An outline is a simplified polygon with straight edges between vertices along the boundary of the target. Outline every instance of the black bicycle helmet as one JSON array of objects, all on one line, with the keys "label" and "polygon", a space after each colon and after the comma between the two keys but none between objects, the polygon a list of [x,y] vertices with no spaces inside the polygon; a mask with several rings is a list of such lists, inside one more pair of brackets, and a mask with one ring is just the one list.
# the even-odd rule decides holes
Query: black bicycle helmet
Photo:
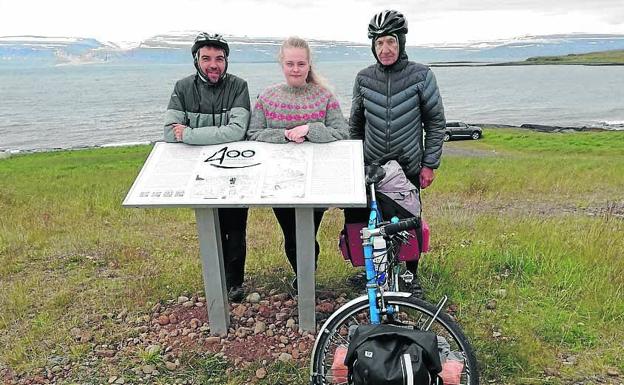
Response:
[{"label": "black bicycle helmet", "polygon": [[405,34],[408,32],[407,21],[401,12],[393,10],[385,10],[373,16],[373,17],[369,23],[368,30],[368,38],[374,39],[380,36]]},{"label": "black bicycle helmet", "polygon": [[202,31],[195,39],[194,43],[192,47],[192,54],[194,58],[201,47],[206,46],[210,46],[222,49],[224,50],[226,58],[229,56],[229,46],[227,42],[222,35],[218,34],[209,34]]},{"label": "black bicycle helmet", "polygon": [[210,83],[205,75],[202,71],[199,65],[199,57],[198,53],[201,47],[207,46],[219,48],[223,50],[225,54],[225,68],[219,79],[218,84],[226,75],[228,66],[229,46],[226,40],[219,34],[209,34],[202,31],[195,39],[194,43],[191,49],[195,68],[196,68],[198,76],[206,83]]}]

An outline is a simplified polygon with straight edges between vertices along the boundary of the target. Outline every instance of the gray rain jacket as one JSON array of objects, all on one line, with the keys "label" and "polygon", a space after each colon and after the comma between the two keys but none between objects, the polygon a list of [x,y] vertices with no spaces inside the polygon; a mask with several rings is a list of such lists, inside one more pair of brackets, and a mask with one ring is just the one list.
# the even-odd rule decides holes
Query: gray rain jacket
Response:
[{"label": "gray rain jacket", "polygon": [[206,83],[195,74],[178,81],[175,86],[168,105],[165,117],[164,134],[165,142],[175,142],[172,126],[177,123],[187,126],[183,134],[183,142],[189,144],[206,145],[245,140],[250,118],[250,101],[247,83],[242,79],[232,74],[228,74],[216,84]]},{"label": "gray rain jacket", "polygon": [[409,161],[403,167],[406,175],[412,180],[416,179],[422,166],[436,169],[440,164],[445,126],[444,109],[434,74],[427,66],[409,61],[404,54],[394,65],[387,67],[377,64],[368,67],[359,72],[355,79],[350,119],[350,138],[364,140],[364,157],[367,162],[373,161],[388,153],[401,149]]}]

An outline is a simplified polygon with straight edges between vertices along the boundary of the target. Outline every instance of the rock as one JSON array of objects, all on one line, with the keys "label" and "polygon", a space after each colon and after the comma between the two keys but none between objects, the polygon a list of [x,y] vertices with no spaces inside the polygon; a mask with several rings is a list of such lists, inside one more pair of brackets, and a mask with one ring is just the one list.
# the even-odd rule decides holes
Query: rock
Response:
[{"label": "rock", "polygon": [[166,325],[170,323],[170,319],[168,316],[164,315],[163,315],[159,317],[158,316],[157,323],[162,326]]},{"label": "rock", "polygon": [[267,374],[267,370],[264,368],[260,368],[256,370],[255,374],[256,378],[261,379],[265,378]]},{"label": "rock", "polygon": [[120,320],[124,319],[126,316],[128,312],[126,309],[124,309],[117,315],[117,319]]},{"label": "rock", "polygon": [[254,304],[260,302],[261,298],[260,294],[256,292],[253,292],[247,296],[247,302]]},{"label": "rock", "polygon": [[160,354],[160,353],[162,349],[160,345],[156,344],[152,344],[147,347],[146,352],[150,354],[151,355]]},{"label": "rock", "polygon": [[189,301],[189,298],[185,296],[179,296],[177,300],[177,303],[180,304],[184,304],[184,303]]},{"label": "rock", "polygon": [[553,368],[545,368],[544,370],[544,374],[549,377],[557,377],[561,374],[560,373],[557,369]]},{"label": "rock", "polygon": [[216,336],[213,336],[206,338],[206,343],[210,345],[220,343],[221,339],[220,337]]},{"label": "rock", "polygon": [[76,340],[78,340],[80,337],[82,332],[81,329],[77,328],[72,328],[70,331],[70,335]]},{"label": "rock", "polygon": [[174,314],[170,314],[172,315],[169,315],[169,322],[172,324],[177,324],[179,320],[178,321],[178,317]]},{"label": "rock", "polygon": [[155,372],[156,371],[156,367],[153,365],[145,365],[141,367],[141,371],[145,374],[151,374]]},{"label": "rock", "polygon": [[280,342],[284,344],[288,344],[289,342],[289,341],[288,337],[284,336],[280,336],[279,339]]},{"label": "rock", "polygon": [[275,333],[274,332],[273,330],[269,329],[270,330],[266,331],[266,335],[269,337],[273,337]]},{"label": "rock", "polygon": [[192,301],[187,301],[183,303],[182,306],[186,308],[190,308],[194,306],[194,302]]},{"label": "rock", "polygon": [[258,314],[264,317],[268,317],[271,313],[272,312],[270,306],[260,305],[258,309]]},{"label": "rock", "polygon": [[199,328],[200,332],[205,333],[209,332],[210,329],[209,326],[204,325]]},{"label": "rock", "polygon": [[115,376],[111,376],[110,378],[109,376],[108,382],[109,384],[113,384],[117,379],[119,377]]},{"label": "rock", "polygon": [[285,353],[281,353],[278,358],[279,361],[284,362],[289,362],[293,360],[293,356],[291,354]]},{"label": "rock", "polygon": [[200,308],[204,306],[204,302],[197,302],[195,303],[195,307],[196,307]]},{"label": "rock", "polygon": [[198,302],[206,302],[206,298],[202,296],[199,296],[197,299]]},{"label": "rock", "polygon": [[292,351],[292,355],[293,359],[297,360],[298,359],[300,358],[300,353],[298,349],[293,349]]},{"label": "rock", "polygon": [[275,316],[275,317],[277,321],[282,321],[284,320],[289,316],[285,313],[277,313]]},{"label": "rock", "polygon": [[234,307],[233,311],[232,309],[232,314],[233,314],[239,318],[243,316],[247,310],[247,307],[244,305],[240,304],[240,305]]},{"label": "rock", "polygon": [[486,309],[491,310],[492,310],[496,309],[497,305],[497,301],[494,299],[490,299],[486,304]]},{"label": "rock", "polygon": [[291,329],[295,328],[296,324],[296,321],[292,318],[290,318],[286,323],[286,327],[290,329]]},{"label": "rock", "polygon": [[56,374],[57,373],[61,372],[63,370],[61,366],[57,365],[51,368],[51,372]]},{"label": "rock", "polygon": [[254,334],[257,334],[255,335],[262,333],[266,331],[267,327],[265,323],[261,321],[260,321],[256,323],[254,329]]},{"label": "rock", "polygon": [[192,329],[196,329],[200,327],[202,324],[202,323],[199,319],[195,318],[194,318],[190,320],[190,326]]},{"label": "rock", "polygon": [[620,374],[617,370],[613,369],[608,369],[607,371],[607,375],[611,377],[618,377]]},{"label": "rock", "polygon": [[97,350],[95,351],[95,355],[99,357],[111,357],[115,356],[116,352],[114,350],[106,349],[100,349],[102,350]]},{"label": "rock", "polygon": [[166,366],[167,370],[172,371],[176,369],[177,365],[173,362],[166,361],[165,364],[165,368]]},{"label": "rock", "polygon": [[332,313],[334,310],[334,306],[329,302],[323,302],[316,306],[316,310],[317,312],[326,313]]}]

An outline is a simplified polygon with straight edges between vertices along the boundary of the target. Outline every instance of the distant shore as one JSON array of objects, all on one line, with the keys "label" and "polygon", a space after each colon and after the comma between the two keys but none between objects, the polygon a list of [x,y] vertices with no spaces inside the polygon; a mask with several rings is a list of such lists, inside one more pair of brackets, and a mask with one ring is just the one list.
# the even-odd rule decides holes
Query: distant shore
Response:
[{"label": "distant shore", "polygon": [[468,67],[491,66],[515,66],[538,65],[572,65],[595,66],[620,66],[624,65],[624,50],[611,50],[607,51],[592,52],[583,54],[572,54],[556,56],[546,56],[530,57],[523,61],[504,62],[494,63],[463,61],[439,62],[430,63],[430,67]]}]

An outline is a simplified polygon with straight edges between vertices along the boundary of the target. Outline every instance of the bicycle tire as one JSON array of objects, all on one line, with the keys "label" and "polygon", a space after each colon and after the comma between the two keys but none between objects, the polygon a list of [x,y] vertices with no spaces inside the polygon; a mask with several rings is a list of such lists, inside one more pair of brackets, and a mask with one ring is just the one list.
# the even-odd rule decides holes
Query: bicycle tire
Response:
[{"label": "bicycle tire", "polygon": [[[349,326],[368,323],[369,313],[368,297],[362,296],[349,302],[332,314],[319,331],[311,356],[311,385],[349,384],[342,376],[332,376],[331,369],[334,354],[338,346],[348,344],[347,338]],[[472,346],[457,323],[447,314],[440,311],[430,329],[438,335],[444,337],[449,343],[452,351],[460,353],[464,359],[464,367],[461,377],[460,385],[479,385],[478,365]],[[384,294],[384,303],[400,307],[398,321],[404,324],[410,324],[420,329],[424,329],[438,311],[435,306],[423,300],[412,297],[407,293],[394,292]]]}]

